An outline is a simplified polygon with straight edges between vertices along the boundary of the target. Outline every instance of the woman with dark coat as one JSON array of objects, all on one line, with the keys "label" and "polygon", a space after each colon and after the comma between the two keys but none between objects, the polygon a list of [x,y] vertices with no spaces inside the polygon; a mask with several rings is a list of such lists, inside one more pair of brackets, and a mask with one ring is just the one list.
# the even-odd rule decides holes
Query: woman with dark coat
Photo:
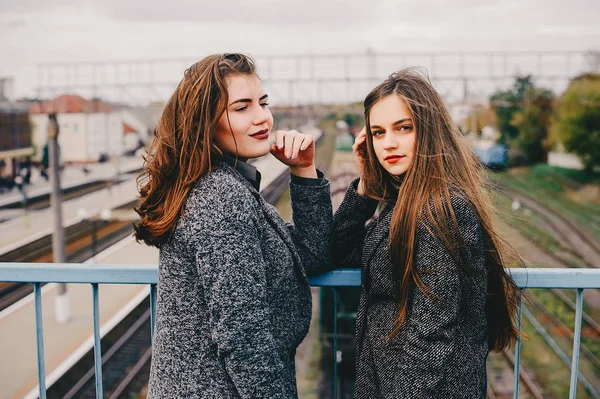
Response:
[{"label": "woman with dark coat", "polygon": [[501,351],[519,335],[513,323],[519,292],[504,268],[499,239],[492,226],[491,211],[475,157],[462,143],[443,101],[424,75],[411,69],[393,74],[370,93],[364,101],[366,127],[356,138],[353,150],[360,177],[352,183],[334,217],[334,263],[336,267],[360,267],[362,271],[360,303],[357,314],[355,399],[437,398],[486,398],[486,358],[490,350]]},{"label": "woman with dark coat", "polygon": [[[159,279],[148,398],[249,398],[288,399],[297,398],[294,352],[307,333],[311,317],[311,295],[307,275],[330,263],[330,242],[332,215],[329,182],[314,168],[314,138],[294,131],[276,131],[274,146],[268,143],[273,123],[267,98],[251,58],[238,54],[211,55],[191,66],[163,111],[141,180],[140,222],[136,227],[136,238],[159,248]],[[290,190],[294,224],[286,224],[274,208],[260,196],[260,174],[247,160],[265,155],[270,152],[279,160],[289,166],[291,174]]]}]

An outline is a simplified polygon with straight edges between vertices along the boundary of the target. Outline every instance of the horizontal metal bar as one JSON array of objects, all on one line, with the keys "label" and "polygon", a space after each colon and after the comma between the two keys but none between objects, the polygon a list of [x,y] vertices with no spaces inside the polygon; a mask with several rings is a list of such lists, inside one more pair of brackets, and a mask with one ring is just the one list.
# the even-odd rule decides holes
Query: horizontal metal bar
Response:
[{"label": "horizontal metal bar", "polygon": [[108,265],[94,265],[78,263],[57,264],[49,263],[0,263],[0,281],[12,282],[77,283],[110,284],[158,284],[157,266],[149,264],[143,265],[122,264]]},{"label": "horizontal metal bar", "polygon": [[[349,82],[360,83],[369,83],[380,80],[386,76],[369,76],[363,75],[357,76],[353,75],[331,76],[324,75],[317,77],[280,77],[274,78],[266,77],[262,80],[268,84],[336,84],[345,84]],[[512,80],[520,76],[515,73],[508,74],[486,75],[465,75],[461,74],[451,75],[430,75],[433,81],[445,82],[462,81],[466,79],[470,81],[487,81]],[[128,82],[106,82],[101,84],[102,88],[119,88],[123,87],[134,88],[163,87],[176,87],[179,81],[148,81]],[[86,89],[92,89],[101,85],[92,83],[70,83],[68,84],[44,85],[38,87],[38,90],[45,91]],[[572,74],[539,74],[535,76],[538,79],[558,80],[557,81],[572,79]]]},{"label": "horizontal metal bar", "polygon": [[[408,52],[404,53],[398,52],[349,53],[308,53],[286,54],[258,54],[253,57],[258,60],[265,59],[277,60],[314,59],[325,59],[351,57],[355,58],[376,56],[393,57],[425,57],[434,56],[438,57],[481,56],[505,57],[540,56],[575,55],[585,56],[586,51],[570,50],[539,50],[485,51],[464,51]],[[86,66],[103,65],[160,64],[183,63],[194,63],[199,60],[196,58],[179,57],[177,58],[146,58],[134,59],[104,60],[69,62],[53,62],[37,63],[38,68],[53,68],[62,67],[69,68]]]},{"label": "horizontal metal bar", "polygon": [[[158,284],[157,266],[150,264],[126,264],[104,265],[77,264],[73,263],[63,264],[41,263],[0,263],[0,281],[13,282],[38,282],[116,284]],[[568,268],[516,268],[508,270],[517,284],[521,288],[564,288],[581,289],[600,288],[600,269]],[[314,286],[342,287],[347,286],[360,286],[360,269],[341,269],[311,277],[309,282]]]},{"label": "horizontal metal bar", "polygon": [[600,288],[600,269],[589,268],[519,268],[519,269],[514,268],[508,270],[518,287],[523,288],[570,288],[574,289],[579,288],[583,289]]},{"label": "horizontal metal bar", "polygon": [[360,286],[361,279],[360,277],[360,269],[342,269],[340,270],[336,270],[319,275],[310,277],[309,279],[311,286],[320,287],[337,287]]}]

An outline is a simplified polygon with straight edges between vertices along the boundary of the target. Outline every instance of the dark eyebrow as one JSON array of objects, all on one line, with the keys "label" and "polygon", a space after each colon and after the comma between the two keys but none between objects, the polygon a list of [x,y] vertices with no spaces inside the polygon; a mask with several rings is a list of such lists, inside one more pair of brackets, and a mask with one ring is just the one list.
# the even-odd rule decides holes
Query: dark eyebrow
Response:
[{"label": "dark eyebrow", "polygon": [[[239,99],[235,101],[228,105],[230,105],[230,106],[235,104],[238,103],[251,103],[252,101],[251,99],[247,98],[242,98],[244,99]],[[268,96],[268,94],[266,94],[261,97],[260,97],[259,101],[266,99]]]},{"label": "dark eyebrow", "polygon": [[[398,125],[407,122],[412,122],[412,119],[410,118],[403,118],[393,123],[392,125]],[[380,126],[376,125],[371,125],[370,128],[372,129],[381,128]]]},{"label": "dark eyebrow", "polygon": [[238,103],[251,103],[252,101],[253,100],[246,98],[242,98],[244,99],[240,99],[236,100],[229,104],[230,106],[235,104]]}]

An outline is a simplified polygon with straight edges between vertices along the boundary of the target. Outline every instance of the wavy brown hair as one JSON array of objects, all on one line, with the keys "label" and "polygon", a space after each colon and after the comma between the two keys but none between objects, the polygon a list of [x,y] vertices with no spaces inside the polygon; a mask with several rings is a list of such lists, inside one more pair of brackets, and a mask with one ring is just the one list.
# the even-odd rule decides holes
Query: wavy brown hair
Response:
[{"label": "wavy brown hair", "polygon": [[[419,223],[423,223],[440,240],[463,271],[469,274],[469,268],[462,246],[463,242],[450,198],[450,185],[465,195],[474,208],[482,228],[486,265],[488,276],[486,309],[490,350],[498,351],[509,346],[519,334],[515,321],[520,291],[505,269],[504,244],[492,225],[492,211],[485,187],[485,177],[479,163],[471,150],[465,146],[440,95],[435,90],[424,71],[411,68],[394,73],[369,93],[364,101],[368,158],[366,162],[363,185],[366,194],[381,201],[397,198],[391,221],[389,242],[392,259],[395,265],[399,291],[399,314],[392,337],[398,333],[407,316],[407,309],[411,290],[417,287],[427,296],[435,296],[423,282],[415,267],[416,234]],[[402,182],[398,189],[398,178],[390,175],[382,166],[375,155],[370,127],[370,111],[377,102],[390,95],[398,95],[407,103],[411,111],[416,135],[416,142],[412,164],[402,178]]]},{"label": "wavy brown hair", "polygon": [[135,209],[142,219],[134,225],[136,240],[158,247],[170,237],[175,229],[178,217],[182,215],[185,202],[194,182],[199,178],[212,170],[212,160],[221,158],[223,154],[216,144],[213,137],[228,102],[227,77],[242,74],[251,75],[256,73],[255,64],[252,58],[245,55],[232,53],[211,55],[194,64],[185,70],[183,78],[164,108],[156,129],[154,138],[147,152],[144,169],[138,177],[137,181],[140,194],[139,206]]}]

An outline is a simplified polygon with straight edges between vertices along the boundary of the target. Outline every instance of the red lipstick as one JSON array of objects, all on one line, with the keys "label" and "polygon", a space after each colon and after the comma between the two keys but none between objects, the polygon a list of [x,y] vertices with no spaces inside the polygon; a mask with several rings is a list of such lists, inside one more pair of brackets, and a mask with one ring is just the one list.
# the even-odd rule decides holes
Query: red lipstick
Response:
[{"label": "red lipstick", "polygon": [[397,162],[403,158],[404,158],[404,156],[398,155],[390,155],[385,157],[385,161],[389,162],[387,163],[392,163],[392,164]]},{"label": "red lipstick", "polygon": [[264,140],[269,138],[269,129],[264,129],[250,135],[250,137],[254,138],[258,140]]}]

